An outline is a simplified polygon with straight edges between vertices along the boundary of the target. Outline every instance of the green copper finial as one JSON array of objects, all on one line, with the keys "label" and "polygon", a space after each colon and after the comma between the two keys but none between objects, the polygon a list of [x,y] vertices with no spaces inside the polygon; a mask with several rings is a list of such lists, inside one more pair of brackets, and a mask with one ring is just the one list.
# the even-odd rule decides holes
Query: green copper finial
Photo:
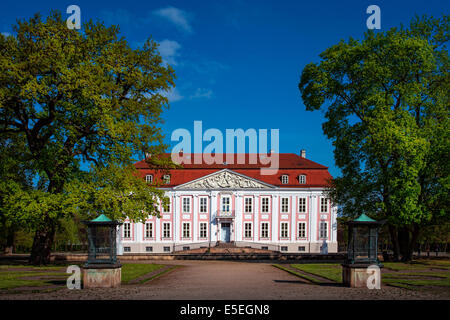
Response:
[{"label": "green copper finial", "polygon": [[108,218],[108,217],[103,214],[102,214],[96,218],[91,221],[94,222],[108,222],[112,221],[112,220]]},{"label": "green copper finial", "polygon": [[358,218],[353,221],[364,222],[375,222],[375,220],[371,219],[371,218],[364,214],[361,214]]}]

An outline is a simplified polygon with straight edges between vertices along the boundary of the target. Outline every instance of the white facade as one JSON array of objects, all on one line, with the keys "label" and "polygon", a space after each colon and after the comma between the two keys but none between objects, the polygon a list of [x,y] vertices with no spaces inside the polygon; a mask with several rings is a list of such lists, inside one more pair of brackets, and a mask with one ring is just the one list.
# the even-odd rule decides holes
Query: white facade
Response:
[{"label": "white facade", "polygon": [[161,208],[161,218],[149,217],[145,223],[134,223],[127,220],[121,228],[118,253],[164,253],[210,246],[225,242],[230,242],[239,247],[250,247],[292,253],[316,253],[337,252],[337,225],[336,221],[337,211],[324,194],[324,188],[313,187],[305,188],[285,188],[268,184],[227,169],[223,169],[195,180],[176,186],[164,189],[171,201],[170,208]]}]

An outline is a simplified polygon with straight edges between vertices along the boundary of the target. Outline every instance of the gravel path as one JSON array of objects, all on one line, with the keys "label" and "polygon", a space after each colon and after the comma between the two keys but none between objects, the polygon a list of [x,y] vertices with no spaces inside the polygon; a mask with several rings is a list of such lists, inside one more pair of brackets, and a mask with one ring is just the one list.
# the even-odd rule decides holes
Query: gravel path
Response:
[{"label": "gravel path", "polygon": [[349,288],[336,284],[312,285],[289,273],[274,267],[269,263],[222,261],[165,261],[152,261],[152,263],[179,265],[182,267],[176,268],[157,278],[142,285],[127,285],[114,289],[95,289],[75,290],[61,289],[56,292],[27,294],[1,294],[0,299],[128,299],[142,299],[163,300],[180,299],[197,300],[220,299],[230,300],[243,299],[294,300],[311,299],[347,299],[351,300],[360,299],[385,299],[389,300],[418,299],[450,299],[450,296],[438,296],[427,293],[385,286],[380,290]]}]

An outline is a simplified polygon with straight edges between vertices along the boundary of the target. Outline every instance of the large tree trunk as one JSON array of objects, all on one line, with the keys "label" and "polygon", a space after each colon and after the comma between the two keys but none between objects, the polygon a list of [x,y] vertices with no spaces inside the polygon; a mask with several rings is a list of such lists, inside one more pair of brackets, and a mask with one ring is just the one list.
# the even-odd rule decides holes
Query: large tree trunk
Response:
[{"label": "large tree trunk", "polygon": [[393,257],[394,261],[399,261],[400,259],[400,248],[398,236],[397,229],[395,226],[391,225],[389,225],[389,232],[391,240],[393,251]]},{"label": "large tree trunk", "polygon": [[12,228],[7,228],[6,233],[7,233],[6,238],[6,244],[4,252],[7,255],[11,254],[15,251],[14,250],[15,230]]},{"label": "large tree trunk", "polygon": [[55,223],[50,219],[46,219],[46,223],[38,229],[36,231],[33,243],[29,262],[33,265],[45,265],[50,263],[51,249],[53,244],[56,228]]},{"label": "large tree trunk", "polygon": [[412,226],[406,226],[402,227],[399,233],[400,250],[402,258],[401,259],[402,262],[409,262],[413,259],[413,255],[414,249],[416,245],[419,234],[419,228],[417,224],[413,224]]}]

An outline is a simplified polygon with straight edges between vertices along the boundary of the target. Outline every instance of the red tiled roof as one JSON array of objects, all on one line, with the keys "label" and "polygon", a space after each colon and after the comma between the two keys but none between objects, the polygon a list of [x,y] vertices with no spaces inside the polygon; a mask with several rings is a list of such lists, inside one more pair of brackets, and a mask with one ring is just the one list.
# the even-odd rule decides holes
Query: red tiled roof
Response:
[{"label": "red tiled roof", "polygon": [[[262,175],[260,171],[261,167],[269,167],[271,163],[267,164],[255,163],[256,164],[249,163],[249,154],[245,154],[245,162],[236,163],[238,154],[232,154],[234,163],[211,164],[204,163],[198,164],[181,164],[182,168],[170,169],[165,173],[151,169],[144,159],[134,164],[143,178],[147,175],[150,174],[161,181],[164,174],[171,174],[170,184],[160,186],[170,188],[202,177],[224,169],[228,169],[232,171],[275,186],[284,187],[295,187],[299,188],[306,187],[323,187],[328,184],[328,180],[332,179],[327,167],[314,162],[291,153],[283,153],[279,155],[279,169],[276,175]],[[281,184],[281,175],[286,174],[289,176],[289,184]],[[306,184],[299,184],[298,175],[306,175]],[[191,163],[196,155],[191,154]],[[226,154],[223,155],[224,162],[226,162]],[[166,157],[170,157],[170,154],[165,154]],[[185,159],[190,156],[185,154]]]}]

